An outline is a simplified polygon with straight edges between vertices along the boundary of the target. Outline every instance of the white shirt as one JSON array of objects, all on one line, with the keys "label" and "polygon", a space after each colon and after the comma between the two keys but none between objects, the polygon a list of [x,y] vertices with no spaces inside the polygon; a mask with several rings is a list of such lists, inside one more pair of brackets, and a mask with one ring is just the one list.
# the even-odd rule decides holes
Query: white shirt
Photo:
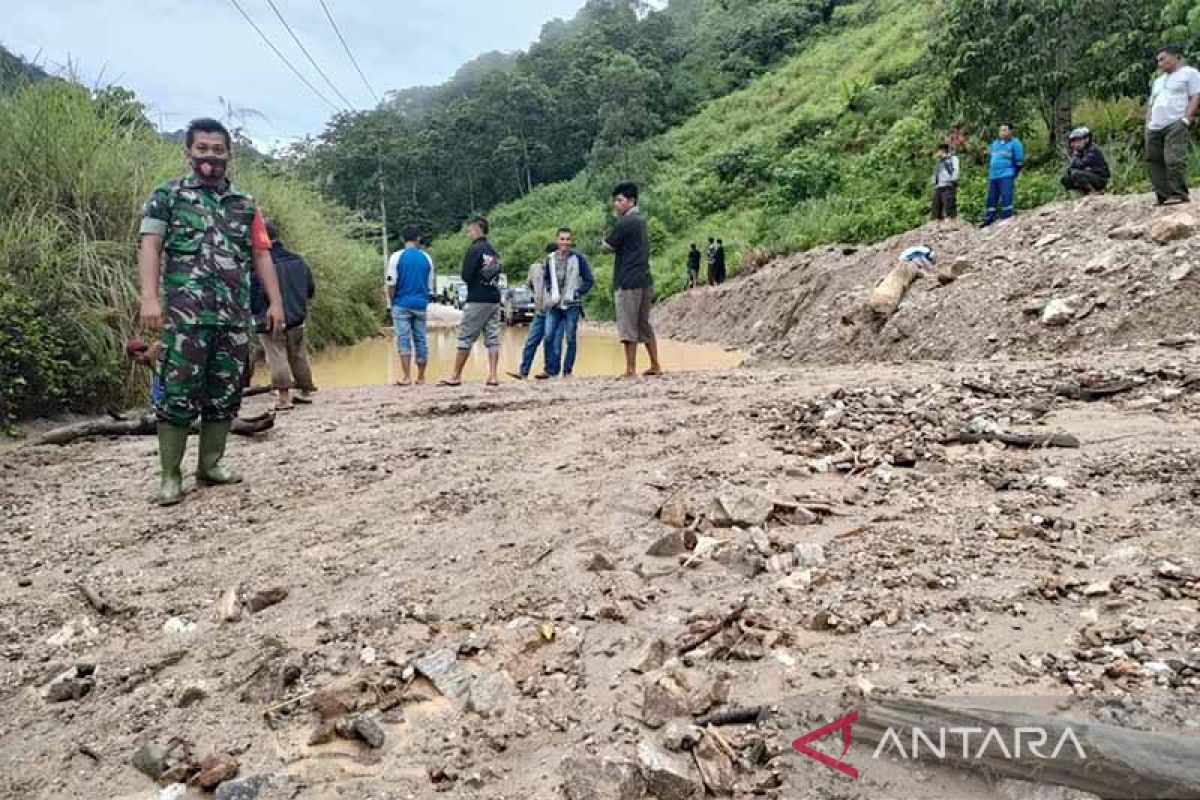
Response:
[{"label": "white shirt", "polygon": [[1147,123],[1148,129],[1154,131],[1161,130],[1183,119],[1186,113],[1190,99],[1200,94],[1200,70],[1190,66],[1184,66],[1169,74],[1161,74],[1153,81],[1150,99],[1150,110]]}]

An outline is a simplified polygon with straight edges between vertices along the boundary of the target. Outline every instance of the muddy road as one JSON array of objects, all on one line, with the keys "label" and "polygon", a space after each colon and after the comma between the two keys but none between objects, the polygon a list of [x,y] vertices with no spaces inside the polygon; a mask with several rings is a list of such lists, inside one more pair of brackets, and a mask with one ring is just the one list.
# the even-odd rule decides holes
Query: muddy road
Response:
[{"label": "muddy road", "polygon": [[[242,486],[195,491],[175,510],[151,507],[156,443],[136,437],[25,448],[0,456],[0,797],[5,799],[207,797],[199,788],[159,788],[188,780],[217,787],[217,798],[638,798],[651,771],[657,796],[725,792],[740,797],[1070,797],[934,768],[878,764],[855,782],[791,751],[791,739],[829,719],[792,710],[797,696],[849,703],[862,694],[1051,696],[1079,718],[1200,735],[1200,540],[1197,536],[1200,396],[1189,370],[1200,348],[1069,362],[836,368],[680,374],[628,383],[604,379],[457,389],[383,387],[322,391],[317,405],[291,412],[267,436],[231,442],[230,462],[248,478]],[[767,706],[762,724],[726,726],[694,754],[665,752],[683,719],[734,706]],[[1011,432],[1076,436],[1080,447],[1021,447],[955,438],[965,432],[986,439]],[[1131,385],[1095,403],[1060,394],[1058,386],[1111,386],[1117,380]],[[743,604],[742,616],[681,656],[672,656]]]}]

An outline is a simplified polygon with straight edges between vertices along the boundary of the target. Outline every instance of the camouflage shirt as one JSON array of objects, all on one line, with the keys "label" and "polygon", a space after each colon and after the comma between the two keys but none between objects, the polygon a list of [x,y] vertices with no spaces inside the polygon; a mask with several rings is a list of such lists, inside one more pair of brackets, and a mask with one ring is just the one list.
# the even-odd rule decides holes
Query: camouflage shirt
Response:
[{"label": "camouflage shirt", "polygon": [[174,325],[198,325],[228,327],[246,327],[250,314],[250,275],[254,250],[271,248],[255,198],[240,192],[227,180],[221,190],[204,186],[193,176],[158,186],[144,205],[140,234],[160,235],[163,239],[164,262],[162,274],[164,323]]}]

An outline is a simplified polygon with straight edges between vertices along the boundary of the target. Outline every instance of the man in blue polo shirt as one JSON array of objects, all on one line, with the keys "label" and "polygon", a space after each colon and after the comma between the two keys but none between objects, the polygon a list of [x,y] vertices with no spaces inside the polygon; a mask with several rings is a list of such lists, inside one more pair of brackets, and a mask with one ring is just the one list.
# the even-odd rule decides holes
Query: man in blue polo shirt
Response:
[{"label": "man in blue polo shirt", "polygon": [[1013,136],[1012,125],[1004,122],[1000,127],[998,138],[992,141],[989,148],[990,162],[988,187],[983,227],[989,226],[998,219],[1007,219],[1013,215],[1015,202],[1015,187],[1016,179],[1024,165],[1025,159],[1025,150],[1021,141]]},{"label": "man in blue polo shirt", "polygon": [[433,292],[434,278],[433,259],[420,247],[420,232],[414,227],[408,227],[403,231],[404,249],[392,255],[389,260],[386,279],[394,326],[396,344],[400,358],[403,376],[397,385],[408,386],[412,385],[411,368],[414,352],[416,357],[418,386],[424,383],[428,358],[427,327],[426,316],[429,298]]}]

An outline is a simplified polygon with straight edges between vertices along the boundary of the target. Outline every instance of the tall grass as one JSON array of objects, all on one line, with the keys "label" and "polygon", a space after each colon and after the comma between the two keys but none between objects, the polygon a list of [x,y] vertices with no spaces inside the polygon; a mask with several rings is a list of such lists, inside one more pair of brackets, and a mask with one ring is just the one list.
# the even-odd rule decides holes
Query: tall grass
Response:
[{"label": "tall grass", "polygon": [[[146,128],[124,125],[118,112],[94,102],[85,88],[65,81],[45,81],[0,97],[0,270],[0,299],[38,319],[0,319],[0,351],[11,364],[21,359],[21,369],[0,371],[0,424],[15,414],[41,413],[67,407],[84,410],[143,399],[147,376],[130,365],[122,352],[125,339],[135,332],[139,300],[136,247],[141,205],[155,184],[186,172],[182,152]],[[263,168],[235,162],[233,175],[239,186],[258,196],[266,214],[277,216],[287,245],[309,258],[318,279],[318,295],[311,313],[314,343],[350,342],[375,331],[379,298],[377,260],[369,247],[350,238],[352,221],[346,212],[325,201],[308,187],[267,174]],[[63,352],[37,350],[47,322],[56,333]]]}]

